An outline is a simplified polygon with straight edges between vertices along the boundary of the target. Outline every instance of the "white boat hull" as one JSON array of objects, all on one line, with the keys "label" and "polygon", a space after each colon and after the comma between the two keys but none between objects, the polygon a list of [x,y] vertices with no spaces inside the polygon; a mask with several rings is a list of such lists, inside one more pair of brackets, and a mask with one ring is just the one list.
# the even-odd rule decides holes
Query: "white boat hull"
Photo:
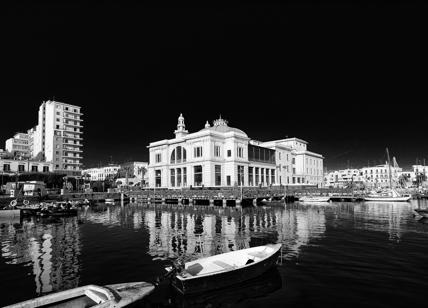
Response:
[{"label": "white boat hull", "polygon": [[328,197],[303,197],[299,198],[299,202],[329,202],[330,200],[330,196],[326,196]]},{"label": "white boat hull", "polygon": [[[241,283],[260,276],[270,268],[275,265],[281,249],[281,244],[276,244],[272,245],[267,245],[234,251],[205,258],[200,259],[186,263],[184,272],[175,275],[172,284],[180,293],[185,294],[205,292],[208,290],[218,289]],[[250,258],[253,261],[249,262]],[[168,271],[172,270],[169,267]]]},{"label": "white boat hull", "polygon": [[365,197],[364,200],[367,201],[384,202],[406,202],[410,200],[411,198],[411,196],[407,196],[405,197]]},{"label": "white boat hull", "polygon": [[5,308],[31,308],[48,306],[63,307],[90,307],[115,308],[124,307],[139,300],[153,292],[155,286],[146,282],[133,282],[131,283],[125,283],[110,285],[103,287],[92,285],[83,286],[68,290],[50,294],[40,297],[4,307]]}]

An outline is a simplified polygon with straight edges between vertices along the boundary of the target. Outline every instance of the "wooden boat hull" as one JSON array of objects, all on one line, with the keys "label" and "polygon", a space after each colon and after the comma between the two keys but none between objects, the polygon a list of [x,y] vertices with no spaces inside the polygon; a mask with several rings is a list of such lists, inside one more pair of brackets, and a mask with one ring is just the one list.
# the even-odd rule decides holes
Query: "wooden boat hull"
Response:
[{"label": "wooden boat hull", "polygon": [[261,261],[242,267],[235,269],[220,272],[191,279],[181,279],[176,276],[173,277],[172,283],[173,287],[183,294],[195,294],[209,290],[213,290],[241,283],[248,280],[253,279],[260,276],[275,265],[281,249],[281,244],[276,244],[280,247],[273,254]]},{"label": "wooden boat hull", "polygon": [[113,308],[124,307],[139,300],[153,292],[155,286],[146,282],[134,282],[132,283],[126,283],[109,285],[102,287],[91,285],[84,286],[68,290],[50,294],[40,297],[4,307],[5,308],[28,308],[43,307],[47,306],[52,307],[94,307]]}]

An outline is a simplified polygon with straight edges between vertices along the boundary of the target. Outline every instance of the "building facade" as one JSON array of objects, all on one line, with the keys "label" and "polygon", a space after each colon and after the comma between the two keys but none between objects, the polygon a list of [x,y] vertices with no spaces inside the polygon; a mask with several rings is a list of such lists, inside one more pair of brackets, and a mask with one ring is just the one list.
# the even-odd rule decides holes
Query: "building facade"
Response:
[{"label": "building facade", "polygon": [[348,187],[354,183],[363,183],[364,181],[364,177],[363,179],[362,174],[359,169],[342,169],[344,170],[340,170],[332,171],[330,172],[325,175],[325,186],[339,188]]},{"label": "building facade", "polygon": [[207,122],[204,128],[194,133],[190,133],[185,129],[184,117],[180,114],[175,132],[175,138],[149,143],[149,164],[148,169],[149,187],[177,188],[186,187],[258,186],[265,186],[287,184],[321,185],[323,181],[322,173],[323,163],[323,156],[306,150],[307,142],[297,138],[290,138],[267,142],[252,141],[242,130],[228,126],[228,122],[221,117],[213,122],[212,126]]},{"label": "building facade", "polygon": [[[144,185],[144,184],[148,183],[148,162],[139,162],[135,161],[133,162],[129,162],[123,163],[120,165],[122,170],[126,171],[129,178],[131,177],[135,177],[137,179],[133,181],[138,181],[142,184]],[[122,176],[126,176],[126,172],[125,174],[122,174]]]},{"label": "building facade", "polygon": [[95,168],[91,168],[82,170],[82,174],[83,176],[88,175],[91,182],[92,181],[103,181],[109,178],[115,178],[122,166],[118,165],[112,165],[114,164],[106,166]]},{"label": "building facade", "polygon": [[53,168],[53,163],[28,160],[3,159],[0,159],[0,172],[3,174],[11,174],[29,172],[52,172]]},{"label": "building facade", "polygon": [[30,137],[28,134],[24,133],[16,133],[13,137],[6,140],[5,144],[5,148],[8,152],[13,154],[13,155],[17,156],[28,157],[27,158],[32,156],[30,145]]},{"label": "building facade", "polygon": [[37,156],[41,152],[48,163],[52,161],[55,171],[63,172],[70,175],[80,175],[82,155],[82,139],[83,129],[81,108],[78,106],[52,101],[44,101],[39,108],[38,124],[32,133],[32,142],[33,156]]}]

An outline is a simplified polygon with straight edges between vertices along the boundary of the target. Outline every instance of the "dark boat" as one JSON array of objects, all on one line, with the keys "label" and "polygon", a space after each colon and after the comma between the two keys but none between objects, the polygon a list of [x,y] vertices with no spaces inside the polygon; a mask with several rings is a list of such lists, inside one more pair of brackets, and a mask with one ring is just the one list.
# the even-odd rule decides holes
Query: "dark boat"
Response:
[{"label": "dark boat", "polygon": [[[172,284],[181,294],[193,294],[221,288],[232,285],[238,284],[251,279],[258,277],[275,265],[282,246],[281,244],[269,244],[267,245],[239,250],[208,257],[185,263],[184,269],[173,276]],[[168,267],[167,271],[172,271],[173,267]]]},{"label": "dark boat", "polygon": [[173,306],[180,307],[204,308],[207,307],[221,307],[225,305],[230,307],[239,306],[243,306],[253,299],[262,298],[278,290],[282,287],[282,278],[276,267],[272,267],[262,275],[238,284],[219,289],[209,291],[197,294],[184,295],[177,292],[171,299]]},{"label": "dark boat", "polygon": [[50,209],[41,209],[38,213],[37,211],[37,215],[42,217],[51,216],[76,216],[78,212],[77,209],[67,209],[57,208],[54,208]]},{"label": "dark boat", "polygon": [[284,207],[286,205],[285,200],[285,199],[276,200],[274,199],[267,199],[269,200],[264,199],[260,202],[264,205],[269,206],[279,206]]},{"label": "dark boat", "polygon": [[421,216],[425,218],[428,218],[428,209],[415,209],[415,212]]}]

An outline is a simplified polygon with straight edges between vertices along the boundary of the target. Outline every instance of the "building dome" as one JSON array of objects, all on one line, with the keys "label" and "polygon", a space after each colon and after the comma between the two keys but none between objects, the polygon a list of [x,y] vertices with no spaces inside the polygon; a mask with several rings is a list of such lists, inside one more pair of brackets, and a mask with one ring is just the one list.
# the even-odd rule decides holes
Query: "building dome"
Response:
[{"label": "building dome", "polygon": [[240,129],[228,126],[228,121],[224,119],[220,118],[222,117],[220,115],[219,119],[213,121],[213,125],[214,126],[210,127],[206,125],[204,129],[200,130],[201,131],[212,131],[224,133],[230,132],[234,132],[246,136],[244,137],[248,137],[246,133]]}]

